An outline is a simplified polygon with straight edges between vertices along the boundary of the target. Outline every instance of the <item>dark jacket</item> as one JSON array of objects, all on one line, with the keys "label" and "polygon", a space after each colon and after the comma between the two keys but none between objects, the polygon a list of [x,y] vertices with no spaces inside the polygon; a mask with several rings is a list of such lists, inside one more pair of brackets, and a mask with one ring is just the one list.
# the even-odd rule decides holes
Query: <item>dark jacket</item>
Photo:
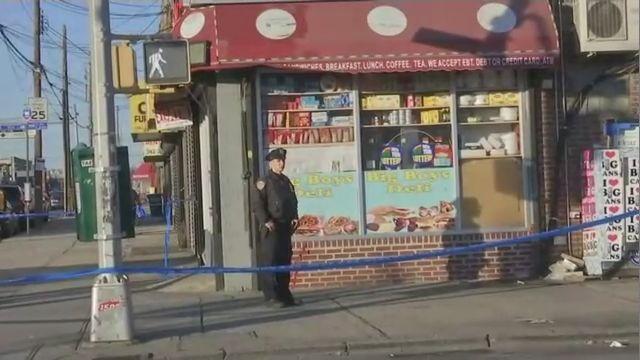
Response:
[{"label": "dark jacket", "polygon": [[271,221],[275,223],[289,223],[293,220],[298,218],[298,202],[293,184],[287,176],[269,171],[267,175],[259,179],[252,188],[253,192],[251,202],[253,212],[261,225]]}]

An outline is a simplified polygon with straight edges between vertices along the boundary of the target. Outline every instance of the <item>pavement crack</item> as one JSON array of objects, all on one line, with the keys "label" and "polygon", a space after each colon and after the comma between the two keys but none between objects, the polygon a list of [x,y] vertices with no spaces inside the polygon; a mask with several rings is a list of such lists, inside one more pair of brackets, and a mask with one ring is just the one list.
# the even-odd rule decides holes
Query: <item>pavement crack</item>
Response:
[{"label": "pavement crack", "polygon": [[386,332],[369,321],[365,318],[359,315],[354,312],[349,308],[341,303],[335,298],[330,298],[330,300],[340,307],[340,309],[344,311],[364,324],[375,331],[381,336],[385,339],[389,340],[391,338]]},{"label": "pavement crack", "polygon": [[83,340],[85,336],[90,323],[90,318],[86,318],[81,325],[79,332],[79,336],[75,344],[74,349],[76,351],[78,351]]},{"label": "pavement crack", "polygon": [[177,339],[176,349],[179,353],[180,352],[184,350],[182,346],[183,344],[183,337],[179,335]]},{"label": "pavement crack", "polygon": [[25,360],[33,360],[42,348],[43,348],[44,344],[40,343],[38,344],[36,344],[30,351]]},{"label": "pavement crack", "polygon": [[205,332],[204,319],[204,311],[201,297],[198,297],[199,304],[199,312],[200,328],[200,332],[203,333]]}]

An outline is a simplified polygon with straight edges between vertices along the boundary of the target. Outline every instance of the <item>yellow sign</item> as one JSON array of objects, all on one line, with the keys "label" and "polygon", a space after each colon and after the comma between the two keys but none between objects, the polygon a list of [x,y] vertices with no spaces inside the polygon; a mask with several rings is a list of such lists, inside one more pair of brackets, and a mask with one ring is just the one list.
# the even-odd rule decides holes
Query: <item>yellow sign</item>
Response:
[{"label": "yellow sign", "polygon": [[142,94],[140,95],[131,95],[130,100],[131,128],[131,133],[134,134],[153,133],[157,132],[156,123],[156,118],[154,104],[155,100],[153,94]]}]

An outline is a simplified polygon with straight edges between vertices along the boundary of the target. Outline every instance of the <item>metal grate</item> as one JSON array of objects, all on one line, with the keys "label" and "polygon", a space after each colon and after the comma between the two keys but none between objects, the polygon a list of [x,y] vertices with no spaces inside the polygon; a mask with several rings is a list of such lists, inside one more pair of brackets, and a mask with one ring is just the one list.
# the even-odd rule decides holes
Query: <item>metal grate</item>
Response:
[{"label": "metal grate", "polygon": [[188,127],[183,133],[184,178],[184,195],[185,201],[184,205],[185,211],[186,228],[189,246],[191,249],[195,249],[196,235],[195,210],[196,206],[195,201],[196,197],[195,196],[195,147],[192,127]]},{"label": "metal grate", "polygon": [[626,23],[626,0],[588,0],[587,5],[587,16],[588,38],[591,40],[624,40],[627,38]]}]

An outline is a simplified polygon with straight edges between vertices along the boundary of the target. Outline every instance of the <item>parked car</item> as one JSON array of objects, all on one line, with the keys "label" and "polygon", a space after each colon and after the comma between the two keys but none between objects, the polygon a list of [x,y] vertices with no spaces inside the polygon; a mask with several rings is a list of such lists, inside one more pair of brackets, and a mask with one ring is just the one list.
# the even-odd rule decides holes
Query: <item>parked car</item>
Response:
[{"label": "parked car", "polygon": [[[17,185],[10,185],[4,184],[0,185],[0,189],[4,192],[7,200],[11,205],[15,214],[24,214],[26,209],[26,205],[24,201],[24,195],[23,191],[21,187]],[[19,219],[20,229],[22,230],[26,229],[26,217],[20,217]],[[31,220],[30,225],[35,223]]]},{"label": "parked car", "polygon": [[51,189],[49,199],[50,197],[50,206],[51,210],[63,210],[64,206],[64,204],[63,199],[64,195],[63,191],[57,190],[52,190]]},{"label": "parked car", "polygon": [[5,217],[8,215],[15,215],[14,210],[11,204],[11,202],[7,201],[6,196],[3,190],[0,190],[0,238],[4,238],[12,236],[16,234],[20,231],[20,225],[18,217]]}]

